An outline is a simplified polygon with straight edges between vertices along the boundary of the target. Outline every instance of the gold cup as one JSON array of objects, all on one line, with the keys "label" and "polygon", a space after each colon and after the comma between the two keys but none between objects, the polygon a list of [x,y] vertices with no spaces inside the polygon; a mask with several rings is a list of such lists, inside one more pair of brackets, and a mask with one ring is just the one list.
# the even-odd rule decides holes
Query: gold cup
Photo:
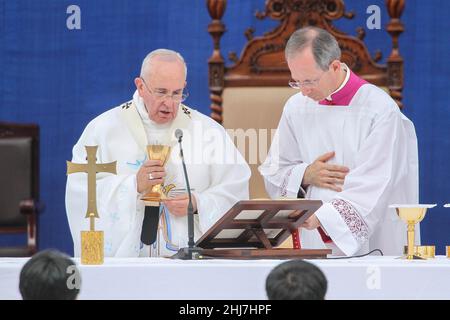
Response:
[{"label": "gold cup", "polygon": [[[153,160],[160,160],[162,163],[164,167],[168,160],[170,155],[171,147],[166,145],[147,145],[147,153],[148,159]],[[152,187],[151,191],[146,194],[141,198],[145,203],[146,205],[151,206],[159,206],[161,201],[166,198],[165,194],[162,190],[162,184],[157,184]]]},{"label": "gold cup", "polygon": [[423,220],[424,217],[428,208],[432,208],[436,206],[436,204],[430,204],[419,205],[421,204],[413,205],[401,205],[398,204],[394,205],[390,205],[389,208],[395,208],[398,215],[400,219],[407,223],[407,253],[402,258],[410,260],[417,259],[426,259],[425,257],[417,254],[414,249],[415,245],[415,224]]}]

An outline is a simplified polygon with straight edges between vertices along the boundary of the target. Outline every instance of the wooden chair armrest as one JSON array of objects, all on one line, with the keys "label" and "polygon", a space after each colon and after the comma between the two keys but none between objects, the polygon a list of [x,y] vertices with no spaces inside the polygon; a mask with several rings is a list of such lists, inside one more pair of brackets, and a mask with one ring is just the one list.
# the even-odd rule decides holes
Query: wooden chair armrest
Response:
[{"label": "wooden chair armrest", "polygon": [[32,214],[33,213],[38,213],[42,211],[43,211],[43,206],[41,203],[37,202],[33,199],[31,199],[21,200],[19,206],[21,214],[28,215]]}]

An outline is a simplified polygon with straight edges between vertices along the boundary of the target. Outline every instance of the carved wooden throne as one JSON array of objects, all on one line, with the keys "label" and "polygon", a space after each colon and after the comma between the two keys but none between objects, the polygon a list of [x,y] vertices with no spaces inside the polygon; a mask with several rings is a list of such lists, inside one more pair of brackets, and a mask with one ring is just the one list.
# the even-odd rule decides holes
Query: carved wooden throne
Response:
[{"label": "carved wooden throne", "polygon": [[[400,17],[404,8],[404,0],[386,0],[385,2],[390,19],[386,29],[392,39],[392,49],[385,65],[379,63],[382,57],[380,51],[371,56],[364,42],[365,32],[363,28],[357,28],[355,36],[343,33],[333,25],[333,21],[342,18],[352,19],[355,14],[346,12],[344,0],[266,0],[265,11],[254,13],[259,20],[269,18],[280,22],[275,28],[258,37],[253,36],[254,31],[251,27],[245,31],[247,41],[239,57],[234,53],[230,53],[229,57],[232,63],[227,66],[221,52],[220,41],[227,28],[221,20],[225,12],[226,0],[206,0],[207,5],[212,21],[207,28],[212,37],[214,45],[213,53],[209,60],[209,84],[211,103],[211,117],[228,129],[242,129],[247,133],[245,142],[239,145],[238,138],[234,137],[236,144],[249,163],[252,170],[252,177],[250,183],[250,194],[252,198],[266,197],[263,180],[256,168],[264,161],[269,146],[261,142],[262,137],[270,144],[271,138],[280,118],[283,106],[287,99],[296,92],[287,85],[290,75],[284,56],[285,44],[293,32],[302,27],[312,25],[325,29],[335,36],[342,50],[342,60],[356,73],[368,81],[386,89],[402,109],[403,69],[403,60],[399,52],[398,37],[404,30]],[[246,146],[250,139],[255,138],[253,129],[257,129],[257,157],[255,161],[255,152]]]}]

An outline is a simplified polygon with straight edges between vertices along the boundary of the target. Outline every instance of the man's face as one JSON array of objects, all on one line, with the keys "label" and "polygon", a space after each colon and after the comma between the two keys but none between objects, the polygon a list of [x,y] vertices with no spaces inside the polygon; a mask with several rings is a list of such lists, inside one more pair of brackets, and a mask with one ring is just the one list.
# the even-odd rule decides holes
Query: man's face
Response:
[{"label": "man's face", "polygon": [[313,54],[310,48],[305,49],[287,61],[291,74],[292,80],[299,82],[301,86],[300,90],[304,96],[306,96],[316,101],[319,101],[324,99],[337,89],[339,85],[339,80],[340,62],[337,60],[333,61],[328,70],[325,71],[320,69],[317,65],[314,59]]},{"label": "man's face", "polygon": [[138,91],[144,102],[150,119],[158,124],[164,124],[173,121],[177,115],[180,102],[180,98],[186,83],[185,78],[185,70],[184,65],[180,60],[168,61],[161,60],[156,57],[151,63],[151,67],[150,75],[144,75],[143,79],[139,78],[134,79]]}]

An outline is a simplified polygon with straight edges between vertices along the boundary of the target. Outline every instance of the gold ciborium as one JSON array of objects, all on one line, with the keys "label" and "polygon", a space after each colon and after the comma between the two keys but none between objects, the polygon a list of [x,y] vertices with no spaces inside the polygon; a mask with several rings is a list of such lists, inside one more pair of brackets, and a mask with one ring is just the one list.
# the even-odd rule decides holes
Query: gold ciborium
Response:
[{"label": "gold ciborium", "polygon": [[[170,155],[171,147],[166,145],[147,145],[147,153],[148,159],[153,160],[160,160],[163,167],[167,162]],[[146,205],[151,206],[159,206],[161,201],[162,200],[167,199],[162,189],[162,184],[157,184],[152,187],[151,191],[145,194],[141,199]]]},{"label": "gold ciborium", "polygon": [[[416,255],[421,257],[425,259],[430,259],[435,258],[435,246],[430,246],[423,245],[419,246],[414,246],[414,255]],[[408,246],[404,246],[404,252],[402,252],[406,255],[408,252]]]},{"label": "gold ciborium", "polygon": [[407,254],[401,258],[410,260],[417,259],[426,259],[425,257],[420,255],[416,254],[415,247],[415,224],[423,220],[424,217],[428,208],[432,208],[436,206],[436,204],[425,204],[407,205],[395,204],[388,207],[395,208],[398,216],[402,220],[407,223]]}]

